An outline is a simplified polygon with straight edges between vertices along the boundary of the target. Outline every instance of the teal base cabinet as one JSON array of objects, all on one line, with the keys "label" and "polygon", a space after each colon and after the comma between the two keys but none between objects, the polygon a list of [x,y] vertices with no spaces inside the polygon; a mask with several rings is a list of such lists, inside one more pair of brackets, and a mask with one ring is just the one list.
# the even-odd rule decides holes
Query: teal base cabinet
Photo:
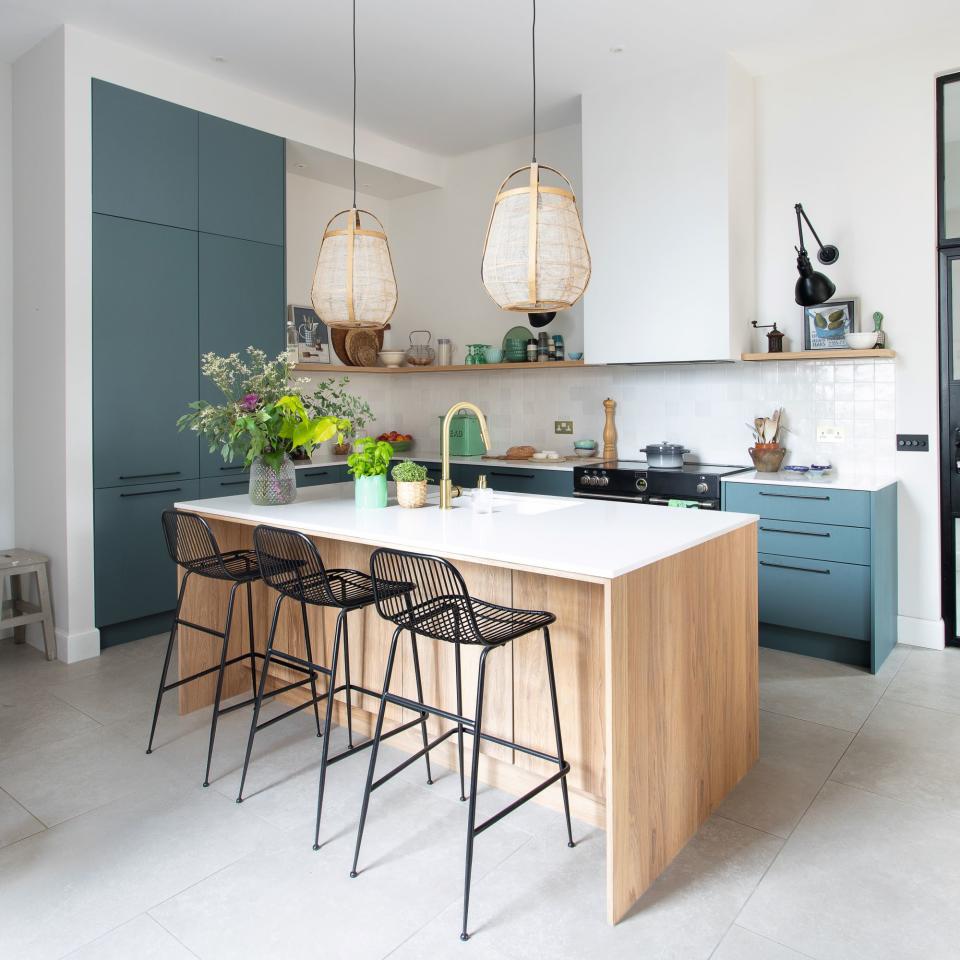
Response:
[{"label": "teal base cabinet", "polygon": [[[572,472],[566,470],[504,467],[477,459],[477,464],[451,463],[451,479],[454,484],[466,488],[475,488],[479,475],[486,475],[489,487],[496,493],[522,493],[549,496],[573,496]],[[441,464],[437,461],[416,460],[428,470],[428,483],[437,484],[441,476]]]},{"label": "teal base cabinet", "polygon": [[179,501],[199,498],[199,483],[194,479],[173,482],[99,489],[94,492],[94,542],[96,594],[95,614],[98,628],[164,613],[173,609],[176,603],[176,576],[166,548],[160,517],[163,511]]},{"label": "teal base cabinet", "polygon": [[346,462],[305,466],[296,470],[297,487],[301,488],[333,483],[344,482],[352,480],[352,476],[347,472]]},{"label": "teal base cabinet", "polygon": [[865,667],[876,673],[897,641],[897,507],[895,482],[874,491],[840,489],[825,485],[821,486],[727,482],[723,484],[723,509],[759,515],[758,549],[760,645]]}]

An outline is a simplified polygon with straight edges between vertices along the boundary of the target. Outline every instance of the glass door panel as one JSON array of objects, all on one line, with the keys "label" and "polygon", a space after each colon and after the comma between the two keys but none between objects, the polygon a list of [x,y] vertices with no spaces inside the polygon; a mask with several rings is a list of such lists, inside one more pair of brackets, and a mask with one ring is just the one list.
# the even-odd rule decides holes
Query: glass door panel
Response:
[{"label": "glass door panel", "polygon": [[960,76],[941,80],[940,128],[940,154],[941,174],[940,197],[940,231],[941,242],[960,242]]}]

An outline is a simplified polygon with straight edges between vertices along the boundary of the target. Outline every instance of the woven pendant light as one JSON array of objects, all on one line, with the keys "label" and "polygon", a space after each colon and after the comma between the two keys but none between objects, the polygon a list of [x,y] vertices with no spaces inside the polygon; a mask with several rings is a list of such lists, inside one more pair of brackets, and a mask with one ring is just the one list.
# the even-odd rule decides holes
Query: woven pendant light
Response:
[{"label": "woven pendant light", "polygon": [[[388,324],[397,306],[397,286],[386,233],[381,222],[373,213],[357,208],[356,145],[356,111],[357,89],[356,52],[356,0],[353,0],[353,204],[350,209],[337,212],[326,225],[320,247],[311,292],[311,302],[320,319],[329,327],[382,329]],[[362,223],[361,215],[372,221],[372,225]]]},{"label": "woven pendant light", "polygon": [[[536,83],[535,48],[536,0],[532,0],[533,12],[533,143],[532,162],[511,172],[503,181],[498,190],[485,237],[481,273],[485,289],[502,310],[520,312],[544,312],[565,310],[574,305],[585,292],[590,279],[591,261],[572,185],[567,177],[555,168],[536,162]],[[542,177],[544,170],[554,174],[564,184],[560,186],[543,184]],[[522,185],[508,188],[510,181],[522,174]]]}]

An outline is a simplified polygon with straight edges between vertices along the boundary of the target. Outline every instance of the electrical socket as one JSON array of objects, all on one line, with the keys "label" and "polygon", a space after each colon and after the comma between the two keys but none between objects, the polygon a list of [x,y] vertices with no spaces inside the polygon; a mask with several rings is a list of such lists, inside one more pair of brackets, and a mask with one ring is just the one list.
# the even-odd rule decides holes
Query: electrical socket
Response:
[{"label": "electrical socket", "polygon": [[555,434],[568,435],[573,435],[573,420],[555,420],[554,425],[554,430]]},{"label": "electrical socket", "polygon": [[836,443],[843,442],[845,438],[845,433],[844,428],[832,423],[827,422],[817,424],[816,438],[818,443]]}]

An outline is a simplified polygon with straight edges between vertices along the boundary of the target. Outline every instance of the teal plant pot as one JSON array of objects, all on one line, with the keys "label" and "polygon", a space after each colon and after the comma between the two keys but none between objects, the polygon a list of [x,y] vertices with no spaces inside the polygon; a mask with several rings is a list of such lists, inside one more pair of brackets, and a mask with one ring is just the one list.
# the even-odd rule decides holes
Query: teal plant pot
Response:
[{"label": "teal plant pot", "polygon": [[378,476],[358,477],[355,481],[355,504],[360,509],[383,508],[387,506],[387,476],[383,474]]}]

